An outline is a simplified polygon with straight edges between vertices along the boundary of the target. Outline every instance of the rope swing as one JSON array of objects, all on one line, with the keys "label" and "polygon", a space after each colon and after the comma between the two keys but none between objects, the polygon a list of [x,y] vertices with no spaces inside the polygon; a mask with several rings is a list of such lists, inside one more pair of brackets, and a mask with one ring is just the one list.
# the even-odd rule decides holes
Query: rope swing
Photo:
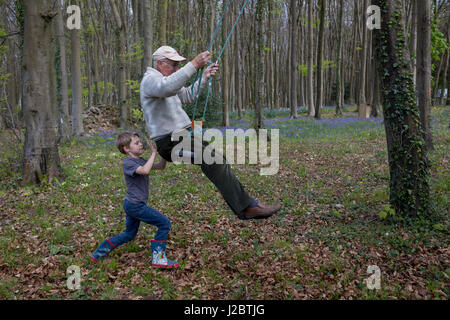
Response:
[{"label": "rope swing", "polygon": [[[200,89],[204,68],[197,71],[194,81],[191,87],[192,93],[193,96],[194,90],[194,85],[198,80],[198,86],[197,95],[194,107],[192,122],[191,128],[194,129],[195,118],[199,99],[199,95]],[[240,19],[249,0],[245,0],[245,1],[240,11],[230,32],[215,63],[218,64],[231,37]],[[222,15],[216,28],[214,32],[207,51],[210,51],[212,47],[215,40],[216,36],[222,25],[223,19],[228,9],[231,0],[228,0],[224,9]],[[212,75],[209,80],[208,90],[204,107],[201,125],[202,128],[205,120],[205,117],[212,86]],[[211,61],[208,66],[212,64]]]}]

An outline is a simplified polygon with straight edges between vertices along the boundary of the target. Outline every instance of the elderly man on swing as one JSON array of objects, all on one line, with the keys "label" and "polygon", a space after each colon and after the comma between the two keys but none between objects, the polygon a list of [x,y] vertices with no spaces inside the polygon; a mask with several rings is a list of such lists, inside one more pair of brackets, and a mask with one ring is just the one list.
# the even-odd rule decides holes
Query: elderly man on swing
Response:
[{"label": "elderly man on swing", "polygon": [[[184,87],[185,83],[200,69],[207,66],[203,73],[201,89],[218,70],[218,65],[214,64],[208,65],[211,59],[210,53],[206,51],[200,54],[180,69],[179,63],[187,60],[180,56],[176,50],[168,46],[162,46],[153,54],[154,68],[148,67],[140,86],[140,98],[147,129],[151,139],[156,143],[158,152],[167,162],[172,162],[172,151],[179,141],[172,141],[172,134],[185,130],[191,130],[191,120],[182,108],[182,103],[192,103],[195,99],[199,84],[195,83],[194,90]],[[249,195],[234,174],[229,164],[225,160],[222,165],[217,163],[212,164],[200,163],[201,170],[216,187],[222,195],[225,201],[237,217],[242,220],[257,219],[264,219],[268,218],[281,209],[281,205],[263,205]],[[202,141],[202,152],[208,145],[207,141]]]}]

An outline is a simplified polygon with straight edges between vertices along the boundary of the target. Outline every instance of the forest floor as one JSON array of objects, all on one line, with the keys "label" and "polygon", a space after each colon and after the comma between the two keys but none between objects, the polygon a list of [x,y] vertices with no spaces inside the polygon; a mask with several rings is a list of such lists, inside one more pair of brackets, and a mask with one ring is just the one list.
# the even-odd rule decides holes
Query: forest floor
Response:
[{"label": "forest floor", "polygon": [[[142,224],[135,240],[113,251],[108,259],[96,266],[87,258],[103,240],[123,231],[125,226],[122,206],[125,188],[121,165],[123,157],[115,148],[115,131],[102,131],[90,136],[75,139],[59,148],[65,180],[34,187],[21,187],[20,157],[22,148],[8,132],[1,132],[0,179],[0,299],[449,299],[449,200],[449,135],[450,107],[433,108],[433,123],[435,150],[429,155],[432,165],[431,194],[435,213],[430,222],[417,221],[408,226],[382,219],[389,197],[389,171],[383,123],[379,119],[358,120],[353,113],[346,113],[342,119],[333,119],[333,109],[324,110],[324,121],[302,118],[290,121],[284,113],[274,113],[266,122],[267,128],[280,128],[280,168],[277,175],[261,176],[257,165],[233,165],[234,171],[250,194],[265,203],[282,203],[284,209],[269,219],[257,221],[241,221],[234,216],[221,196],[197,166],[168,164],[166,171],[151,173],[149,204],[170,218],[172,225],[167,248],[168,258],[179,260],[180,266],[175,270],[152,269],[150,243],[156,231],[155,227]],[[81,269],[81,289],[73,292],[67,288],[67,268],[73,264]],[[367,269],[373,265],[379,266],[380,274],[380,290],[369,289],[366,280],[373,275]],[[251,122],[247,113],[242,120],[232,119],[232,127],[244,127]]]}]

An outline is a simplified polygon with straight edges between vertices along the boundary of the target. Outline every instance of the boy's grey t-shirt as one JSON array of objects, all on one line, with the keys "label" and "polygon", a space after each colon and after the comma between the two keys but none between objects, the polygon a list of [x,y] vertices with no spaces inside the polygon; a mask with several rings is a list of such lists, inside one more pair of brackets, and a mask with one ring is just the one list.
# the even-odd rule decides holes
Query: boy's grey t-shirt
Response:
[{"label": "boy's grey t-shirt", "polygon": [[123,168],[127,190],[125,199],[135,204],[143,202],[143,203],[147,203],[148,199],[149,189],[149,179],[148,175],[140,175],[135,172],[137,168],[146,164],[147,160],[143,158],[135,158],[127,157],[123,162]]}]

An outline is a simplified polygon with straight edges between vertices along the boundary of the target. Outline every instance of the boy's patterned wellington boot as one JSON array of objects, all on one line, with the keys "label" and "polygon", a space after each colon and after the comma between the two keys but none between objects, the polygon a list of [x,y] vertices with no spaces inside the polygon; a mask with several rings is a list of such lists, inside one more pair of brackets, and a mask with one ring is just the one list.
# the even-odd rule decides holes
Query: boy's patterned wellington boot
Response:
[{"label": "boy's patterned wellington boot", "polygon": [[169,268],[173,268],[178,266],[178,262],[173,260],[167,259],[165,251],[167,241],[161,241],[151,240],[152,256],[152,266],[154,267]]},{"label": "boy's patterned wellington boot", "polygon": [[100,245],[90,257],[91,260],[96,263],[102,260],[116,247],[107,239],[100,244]]}]

